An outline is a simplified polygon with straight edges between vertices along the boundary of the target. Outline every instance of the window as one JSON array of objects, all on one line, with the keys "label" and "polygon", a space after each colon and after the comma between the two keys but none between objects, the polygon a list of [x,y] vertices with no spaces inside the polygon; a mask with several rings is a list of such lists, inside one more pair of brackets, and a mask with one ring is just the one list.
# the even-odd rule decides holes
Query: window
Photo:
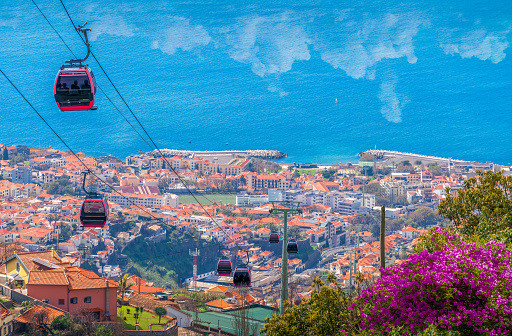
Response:
[{"label": "window", "polygon": [[20,270],[20,266],[19,262],[16,262],[16,265],[15,268],[16,266],[16,270],[19,274]]},{"label": "window", "polygon": [[85,297],[84,300],[85,303],[91,303],[91,297],[89,296],[87,297]]},{"label": "window", "polygon": [[70,299],[70,303],[73,304],[77,304],[78,300],[77,301],[77,297],[74,297]]},{"label": "window", "polygon": [[65,304],[65,300],[63,299],[59,299],[58,302],[59,305],[64,305]]}]

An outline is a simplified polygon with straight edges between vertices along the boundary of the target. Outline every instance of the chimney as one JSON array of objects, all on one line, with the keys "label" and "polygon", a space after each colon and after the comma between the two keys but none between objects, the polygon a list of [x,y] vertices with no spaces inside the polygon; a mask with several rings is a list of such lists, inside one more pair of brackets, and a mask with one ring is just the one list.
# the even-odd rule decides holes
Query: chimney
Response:
[{"label": "chimney", "polygon": [[106,291],[105,289],[106,295],[106,302],[105,309],[106,311],[104,315],[106,321],[110,321],[111,313],[110,315],[109,308],[109,283],[107,278],[106,281]]}]

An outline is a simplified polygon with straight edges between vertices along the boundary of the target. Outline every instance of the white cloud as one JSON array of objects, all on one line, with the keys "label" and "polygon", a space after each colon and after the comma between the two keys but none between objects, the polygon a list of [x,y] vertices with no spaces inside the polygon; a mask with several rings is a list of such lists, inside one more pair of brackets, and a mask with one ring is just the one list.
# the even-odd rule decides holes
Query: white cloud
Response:
[{"label": "white cloud", "polygon": [[[369,79],[375,78],[375,74],[370,68],[383,59],[393,59],[405,57],[410,64],[416,63],[417,59],[414,53],[413,39],[420,29],[429,25],[429,21],[414,13],[409,13],[396,15],[389,13],[374,19],[365,14],[361,17],[355,17],[356,13],[346,11],[336,17],[330,31],[320,31],[314,45],[320,52],[322,60],[337,68],[344,70],[349,76],[357,79],[365,77]],[[329,35],[329,38],[323,38],[324,35]]]},{"label": "white cloud", "polygon": [[229,54],[235,60],[242,63],[250,64],[253,72],[261,77],[273,74],[279,74],[291,70],[292,66],[295,61],[310,60],[310,54],[308,46],[310,40],[307,35],[303,24],[298,19],[294,18],[296,14],[284,13],[279,15],[263,16],[254,16],[242,18],[237,26],[232,28],[227,37],[227,42],[230,47]]},{"label": "white cloud", "polygon": [[17,28],[18,24],[17,20],[13,19],[8,20],[0,19],[0,27],[9,27],[14,29]]},{"label": "white cloud", "polygon": [[[448,31],[442,36],[440,45],[446,55],[454,55],[458,54],[463,58],[470,58],[475,57],[481,60],[489,60],[494,63],[498,63],[505,59],[506,55],[504,51],[509,47],[509,43],[507,39],[508,30],[490,32],[484,28],[478,28],[475,30],[467,31],[463,31],[460,29],[456,29]],[[478,20],[475,25],[480,26]]]},{"label": "white cloud", "polygon": [[278,86],[274,84],[269,84],[268,89],[267,87],[268,91],[269,91],[273,93],[278,93],[280,97],[288,96],[289,92],[287,92]]},{"label": "white cloud", "polygon": [[167,54],[174,54],[179,49],[189,51],[197,47],[208,45],[212,39],[206,30],[200,25],[191,25],[189,20],[181,17],[175,17],[171,19],[170,27],[165,30],[162,36],[151,42],[151,49],[158,49]]},{"label": "white cloud", "polygon": [[135,25],[128,22],[123,18],[116,14],[104,14],[99,19],[92,21],[87,26],[87,28],[91,28],[91,32],[88,34],[91,41],[95,41],[102,34],[115,36],[132,37],[135,35],[135,31],[137,31],[137,27]]},{"label": "white cloud", "polygon": [[380,91],[378,97],[382,103],[381,110],[382,115],[389,121],[394,123],[398,123],[402,121],[401,116],[402,110],[405,105],[407,101],[406,97],[401,96],[396,93],[396,88],[397,80],[395,76],[391,78],[386,80],[381,83],[380,87]]}]

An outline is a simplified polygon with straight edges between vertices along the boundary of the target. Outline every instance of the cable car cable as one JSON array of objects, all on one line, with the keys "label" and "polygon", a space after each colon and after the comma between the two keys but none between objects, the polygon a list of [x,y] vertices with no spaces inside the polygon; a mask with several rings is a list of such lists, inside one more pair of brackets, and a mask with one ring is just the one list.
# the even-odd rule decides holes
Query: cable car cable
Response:
[{"label": "cable car cable", "polygon": [[[134,130],[139,136],[148,146],[149,148],[153,148],[152,147],[147,141],[138,131],[124,115],[119,109],[113,102],[110,98],[98,84],[98,87],[114,107],[125,120]],[[77,57],[72,50],[64,40],[48,19],[41,10],[34,0],[32,0],[33,3],[44,18],[53,30],[58,36],[67,48],[76,59]],[[94,176],[107,185],[113,190],[117,192],[114,188],[104,181],[100,179],[97,175],[91,172]],[[119,194],[133,205],[134,205],[138,206],[132,202],[124,196],[125,195]],[[63,141],[59,136],[59,139],[67,146],[70,151],[74,153],[69,146],[63,142]],[[159,220],[163,222],[162,220],[157,218],[149,213],[152,218]],[[186,234],[195,239],[196,237],[185,232],[182,233]],[[220,247],[224,245],[219,243]],[[76,155],[74,156],[81,161]],[[88,169],[86,165],[82,162],[87,169]],[[207,200],[211,202],[208,198],[205,197]],[[70,19],[75,27],[73,22],[70,17]],[[54,132],[57,136],[58,136],[56,132]],[[169,228],[171,227],[169,226],[165,225]],[[69,14],[68,12],[68,16],[69,18]],[[142,208],[140,209],[144,211]],[[79,36],[81,37],[80,33]],[[117,87],[116,90],[117,92]],[[18,91],[20,94],[19,90]],[[26,99],[25,100],[28,102]]]},{"label": "cable car cable", "polygon": [[[150,148],[151,148],[151,146],[147,141],[132,124],[124,115],[105,92],[98,84],[97,86],[105,96],[118,112],[124,119]],[[73,56],[74,58],[78,58],[75,54],[65,41],[52,24],[44,14],[34,0],[31,0],[32,2],[38,10],[39,12],[57,35],[67,48]]]},{"label": "cable car cable", "polygon": [[[200,205],[202,205],[192,193],[185,182],[180,177],[171,164],[167,160],[159,148],[145,129],[126,101],[117,88],[104,69],[92,50],[91,49],[91,54],[115,90],[139,125],[143,130],[146,135],[154,145],[155,149],[150,145],[146,142],[151,149],[154,150],[156,149],[159,153],[161,157],[167,164],[175,174],[183,185],[185,186],[187,190],[194,198]],[[87,45],[87,43],[76,29],[76,26],[62,0],[60,1],[69,19],[83,43]],[[210,203],[214,203],[205,196],[201,195],[203,197]],[[207,209],[202,209],[207,213],[209,217],[213,219],[206,210]],[[146,141],[141,135],[137,132],[142,139]]]},{"label": "cable car cable", "polygon": [[[122,100],[130,112],[144,132],[156,149],[160,154],[162,158],[176,175],[180,181],[191,195],[199,204],[203,210],[212,220],[217,226],[225,235],[226,237],[230,237],[226,232],[215,220],[198,200],[185,182],[179,175],[174,168],[168,161],[163,154],[139,120],[130,107],[113,82],[110,78],[105,70],[99,61],[96,57],[93,51],[91,49],[91,54],[97,63],[100,68],[103,72]],[[69,13],[65,5],[62,0],[60,1],[69,19],[83,43],[87,44],[80,34],[76,29],[76,26]],[[240,248],[239,244],[234,241],[237,248],[242,251],[246,251],[244,249]]]},{"label": "cable car cable", "polygon": [[[87,170],[91,170],[76,154],[64,140],[58,134],[30,102],[3,71],[0,67],[0,72],[16,90],[29,105],[43,121],[58,138],[68,149],[79,161]],[[118,194],[125,199],[130,203],[138,208],[147,214],[152,218],[158,221],[167,228],[177,229],[166,223],[161,219],[156,217],[148,211],[144,209],[138,205],[134,203],[123,195],[112,186],[105,181],[98,177],[95,173],[91,171],[91,174]],[[204,241],[206,243],[212,245],[223,246],[223,244]],[[194,236],[183,231],[180,231],[184,234],[196,239]]]}]

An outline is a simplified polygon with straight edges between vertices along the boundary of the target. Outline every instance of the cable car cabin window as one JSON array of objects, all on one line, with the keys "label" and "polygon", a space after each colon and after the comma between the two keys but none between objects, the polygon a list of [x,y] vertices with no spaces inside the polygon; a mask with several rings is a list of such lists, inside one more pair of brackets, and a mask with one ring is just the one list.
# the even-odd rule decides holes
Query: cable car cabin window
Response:
[{"label": "cable car cabin window", "polygon": [[88,106],[93,97],[89,76],[85,73],[70,72],[70,75],[60,74],[57,80],[56,89],[56,101],[63,106],[71,105],[76,106]]},{"label": "cable car cabin window", "polygon": [[269,243],[272,244],[278,244],[279,242],[279,235],[274,233],[269,236]]},{"label": "cable car cabin window", "polygon": [[84,213],[87,215],[96,215],[105,216],[105,212],[104,203],[101,201],[95,201],[87,200],[84,204]]},{"label": "cable car cabin window", "polygon": [[235,287],[250,287],[251,285],[251,277],[249,271],[250,270],[244,269],[240,269],[242,270],[236,269],[233,278],[233,282]]},{"label": "cable car cabin window", "polygon": [[230,275],[232,270],[232,266],[230,261],[228,260],[220,260],[218,263],[217,267],[217,271],[218,275]]},{"label": "cable car cabin window", "polygon": [[295,242],[289,242],[287,245],[287,253],[290,254],[298,254],[298,244]]}]

